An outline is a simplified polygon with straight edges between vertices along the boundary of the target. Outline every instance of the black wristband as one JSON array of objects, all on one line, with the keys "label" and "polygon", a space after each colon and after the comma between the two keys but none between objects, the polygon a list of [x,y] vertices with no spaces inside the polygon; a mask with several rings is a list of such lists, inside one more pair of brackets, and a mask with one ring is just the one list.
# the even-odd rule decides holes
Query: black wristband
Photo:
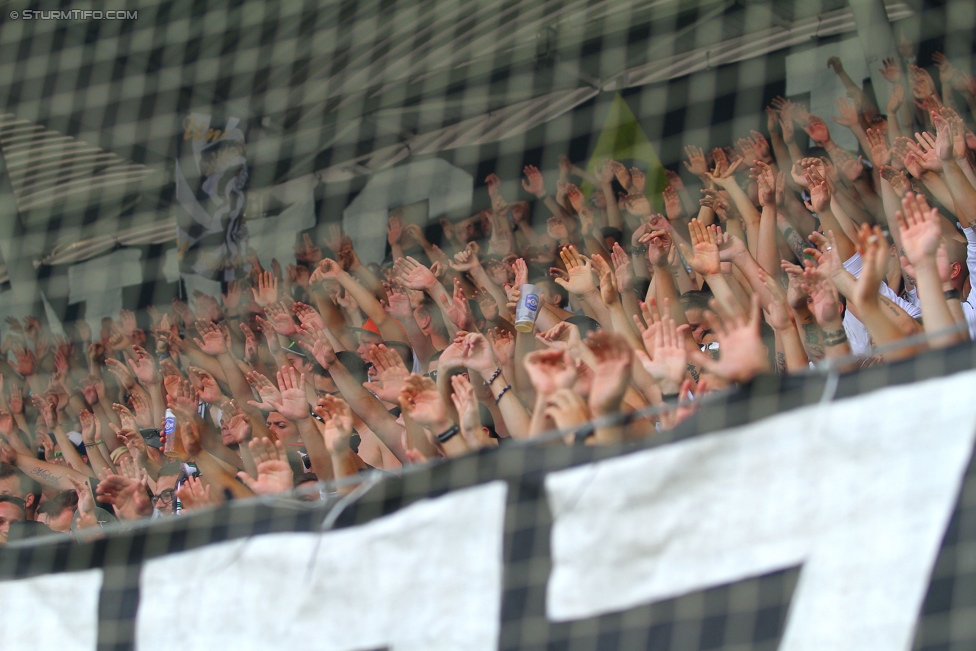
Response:
[{"label": "black wristband", "polygon": [[944,292],[944,296],[946,300],[961,300],[961,295],[959,289],[952,289]]},{"label": "black wristband", "polygon": [[456,424],[436,436],[440,443],[445,443],[456,435],[460,432],[460,426]]},{"label": "black wristband", "polygon": [[848,341],[847,333],[844,329],[834,331],[824,332],[823,337],[823,342],[825,346],[835,346],[840,345]]}]

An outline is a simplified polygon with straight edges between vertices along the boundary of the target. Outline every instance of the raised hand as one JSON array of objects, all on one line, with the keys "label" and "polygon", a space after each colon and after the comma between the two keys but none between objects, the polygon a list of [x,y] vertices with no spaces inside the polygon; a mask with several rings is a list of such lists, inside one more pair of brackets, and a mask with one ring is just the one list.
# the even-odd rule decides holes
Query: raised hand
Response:
[{"label": "raised hand", "polygon": [[538,197],[543,196],[546,192],[542,175],[538,168],[532,165],[527,165],[523,171],[526,178],[522,180],[522,187],[528,192]]},{"label": "raised hand", "polygon": [[871,159],[875,166],[880,168],[882,166],[888,165],[891,161],[892,152],[889,148],[885,134],[879,130],[869,128],[866,132],[866,136],[870,147],[870,153]]},{"label": "raised hand", "polygon": [[309,417],[309,410],[305,390],[305,375],[300,373],[292,366],[283,366],[277,374],[278,389],[281,397],[277,399],[272,398],[268,400],[274,410],[291,421],[298,421]]},{"label": "raised hand", "polygon": [[[389,245],[394,246],[400,244],[402,237],[404,224],[401,215],[391,211],[388,219],[387,228],[387,238]],[[489,191],[491,191],[491,185],[489,185]]]},{"label": "raised hand", "polygon": [[[462,364],[468,368],[477,372],[487,379],[491,374],[499,365],[495,357],[492,346],[485,336],[477,332],[463,334],[461,357]],[[458,337],[461,338],[461,332]]]},{"label": "raised hand", "polygon": [[590,415],[585,402],[581,396],[567,387],[556,391],[546,397],[544,415],[554,423],[557,428],[565,430],[578,426],[590,420]]},{"label": "raised hand", "polygon": [[108,357],[105,361],[106,368],[117,380],[122,387],[128,390],[135,384],[135,377],[126,365],[114,358]]},{"label": "raised hand", "polygon": [[515,276],[514,279],[514,283],[515,287],[519,288],[523,285],[528,283],[528,268],[524,259],[518,258],[512,264]]},{"label": "raised hand", "polygon": [[451,395],[451,400],[458,412],[462,434],[469,445],[476,449],[485,445],[486,441],[483,434],[482,424],[478,407],[478,401],[471,383],[464,375],[459,374],[451,376],[451,384],[453,391]]},{"label": "raised hand", "polygon": [[281,394],[277,386],[262,374],[256,371],[250,371],[245,377],[248,383],[258,394],[260,401],[248,401],[248,404],[268,412],[274,410],[273,403],[281,401]]},{"label": "raised hand", "polygon": [[136,392],[131,395],[130,399],[137,424],[140,429],[153,428],[153,423],[152,410],[147,398],[141,392]]},{"label": "raised hand", "polygon": [[160,376],[154,359],[146,350],[139,346],[132,346],[136,355],[135,359],[128,359],[128,364],[134,373],[137,380],[145,387],[153,386],[159,382]]},{"label": "raised hand", "polygon": [[619,334],[599,331],[590,334],[584,343],[594,356],[597,363],[593,369],[594,375],[589,397],[589,406],[593,416],[602,416],[619,412],[622,399],[630,380],[630,369],[632,361],[631,347],[626,338]]},{"label": "raised hand", "polygon": [[125,430],[138,431],[138,426],[134,414],[124,405],[115,402],[112,406],[113,411],[115,411],[119,418],[121,425],[121,429]]},{"label": "raised hand", "polygon": [[563,287],[568,291],[579,296],[596,292],[597,288],[592,271],[591,262],[584,256],[580,255],[574,246],[571,245],[560,250],[560,256],[567,270],[568,279],[556,278],[555,282]]},{"label": "raised hand", "polygon": [[34,374],[36,361],[33,352],[25,346],[15,344],[12,349],[15,360],[14,368],[21,376],[26,377],[30,376]]},{"label": "raised hand", "polygon": [[936,89],[934,81],[929,73],[925,70],[913,64],[909,69],[909,76],[911,80],[913,93],[916,99],[921,100],[932,96],[936,94]]},{"label": "raised hand", "polygon": [[[765,350],[760,337],[760,320],[759,297],[754,293],[750,311],[747,315],[741,311],[734,313],[724,313],[721,318],[714,312],[706,312],[705,316],[720,345],[720,355],[717,361],[697,350],[691,351],[695,362],[703,368],[727,380],[735,382],[746,382],[759,373],[770,370]],[[722,310],[716,301],[711,306],[716,310]]]},{"label": "raised hand", "polygon": [[262,272],[258,274],[256,287],[252,289],[253,296],[256,304],[263,308],[272,303],[278,301],[278,279],[269,272]]},{"label": "raised hand", "polygon": [[486,337],[492,345],[492,350],[495,357],[501,365],[508,365],[512,363],[514,359],[515,345],[515,339],[509,331],[498,328],[488,330]]},{"label": "raised hand", "polygon": [[287,460],[287,456],[283,443],[264,438],[254,438],[248,444],[248,448],[254,460],[258,476],[255,480],[245,472],[238,472],[237,477],[251,490],[258,495],[268,495],[282,493],[292,490],[294,486],[294,474]]},{"label": "raised hand", "polygon": [[932,261],[939,247],[941,236],[940,219],[937,208],[930,208],[924,196],[908,192],[902,199],[902,210],[896,212],[896,217],[901,236],[904,252],[909,261],[916,267],[928,261]]},{"label": "raised hand", "polygon": [[616,278],[617,289],[622,293],[633,289],[634,275],[632,265],[628,255],[622,248],[619,243],[615,242],[611,252],[611,260]]},{"label": "raised hand", "polygon": [[425,266],[417,261],[413,257],[409,257],[397,259],[394,268],[397,281],[400,285],[406,288],[421,291],[426,291],[436,286],[437,280],[433,273]]},{"label": "raised hand", "polygon": [[296,325],[291,313],[283,303],[270,303],[265,308],[265,313],[277,333],[283,336],[289,337],[297,333]]},{"label": "raised hand", "polygon": [[[207,320],[217,322],[223,319],[224,315],[222,310],[215,298],[207,294],[195,290],[194,294],[195,312],[198,319]],[[133,328],[129,330],[125,319],[121,319],[122,328],[125,333],[131,336]],[[133,316],[132,321],[132,326],[136,324]]]},{"label": "raised hand", "polygon": [[811,200],[804,203],[808,210],[815,213],[819,213],[830,208],[831,193],[827,181],[817,176],[811,176],[808,169],[809,188]]},{"label": "raised hand", "polygon": [[679,334],[676,323],[666,308],[664,317],[659,317],[653,304],[641,303],[641,309],[647,324],[646,329],[635,315],[634,320],[640,330],[646,351],[635,351],[635,355],[647,373],[660,383],[662,392],[672,394],[677,391],[684,378],[687,368],[687,353],[684,343],[684,338]]},{"label": "raised hand", "polygon": [[195,413],[199,405],[196,392],[190,382],[180,377],[178,381],[173,383],[172,386],[167,385],[168,392],[168,398],[167,403],[174,411],[178,408],[191,413]]},{"label": "raised hand", "polygon": [[899,197],[903,197],[907,192],[911,191],[912,187],[910,182],[904,173],[897,170],[890,166],[886,165],[880,168],[879,171],[881,178],[888,182]]},{"label": "raised hand", "polygon": [[406,380],[399,396],[399,403],[404,413],[420,424],[426,427],[436,427],[448,420],[446,407],[435,383],[432,379],[415,374],[411,374]]},{"label": "raised hand", "polygon": [[645,173],[637,167],[632,167],[629,172],[630,174],[631,184],[635,192],[640,193],[644,192],[646,181]]},{"label": "raised hand", "polygon": [[805,130],[813,142],[821,145],[828,142],[830,138],[829,130],[825,122],[818,116],[810,114]]},{"label": "raised hand", "polygon": [[652,265],[656,267],[662,267],[668,265],[668,256],[671,248],[672,240],[671,236],[667,231],[661,230],[655,230],[640,237],[640,243],[647,245],[647,256]]},{"label": "raised hand", "polygon": [[387,289],[387,295],[388,301],[385,307],[387,312],[393,317],[398,320],[402,320],[413,316],[413,309],[410,304],[410,300],[406,293],[395,285],[391,284]]},{"label": "raised hand", "polygon": [[761,206],[775,206],[777,202],[777,182],[776,175],[771,167],[765,163],[757,160],[755,167],[752,167],[750,177],[756,180],[759,200]]},{"label": "raised hand", "polygon": [[385,402],[396,403],[406,380],[410,373],[399,354],[383,344],[372,346],[368,354],[368,359],[373,365],[375,373],[371,381],[365,382],[363,386]]},{"label": "raised hand", "polygon": [[296,302],[292,307],[292,311],[303,327],[320,330],[324,330],[326,326],[324,321],[318,311],[314,308],[304,303]]},{"label": "raised hand", "polygon": [[[233,443],[240,445],[244,444],[252,437],[252,431],[250,422],[246,413],[243,411],[235,400],[229,400],[221,404],[221,429],[222,433],[225,437],[224,442],[228,444]],[[229,441],[225,438],[229,436]]]},{"label": "raised hand", "polygon": [[[866,305],[878,302],[880,284],[883,280],[886,269],[888,253],[888,244],[879,226],[872,227],[864,223],[858,231],[858,244],[857,248],[862,260],[862,270],[855,287],[854,294],[851,298],[859,305]],[[936,240],[936,249],[939,241]]]},{"label": "raised hand", "polygon": [[147,495],[148,477],[144,468],[140,473],[140,480],[136,481],[124,476],[111,473],[104,468],[100,474],[100,479],[96,491],[99,501],[112,505],[116,513],[120,519],[133,520],[149,516],[152,512],[152,505]]},{"label": "raised hand", "polygon": [[228,352],[225,335],[222,329],[217,325],[211,322],[197,321],[195,327],[201,338],[194,338],[194,341],[199,349],[206,354],[215,357],[224,354]]},{"label": "raised hand", "polygon": [[860,156],[856,159],[845,149],[838,147],[833,150],[833,155],[838,166],[845,177],[852,182],[857,180],[862,174],[864,170],[863,163],[863,158]]},{"label": "raised hand", "polygon": [[721,263],[715,231],[707,228],[696,218],[689,223],[689,230],[691,239],[692,251],[683,244],[679,245],[686,260],[693,270],[703,276],[716,275],[721,273]]},{"label": "raised hand", "polygon": [[577,377],[576,367],[568,351],[552,350],[538,350],[530,353],[524,358],[525,367],[533,386],[538,393],[545,395],[549,395],[561,388],[570,388]]},{"label": "raised hand", "polygon": [[882,66],[879,70],[887,81],[893,84],[899,84],[901,81],[901,69],[895,58],[889,57],[882,60]]},{"label": "raised hand", "polygon": [[810,309],[816,321],[822,328],[825,324],[834,323],[840,319],[839,304],[839,293],[834,283],[828,280],[820,280],[809,285],[810,299]]},{"label": "raised hand", "polygon": [[[78,416],[83,442],[90,445],[96,442],[96,420],[89,409],[84,409],[79,412]],[[4,428],[5,422],[0,422],[0,434],[5,436],[9,434]],[[7,411],[0,413],[0,420],[11,415]]]},{"label": "raised hand", "polygon": [[616,284],[616,280],[614,272],[610,265],[605,261],[601,255],[597,254],[591,258],[591,263],[599,278],[599,288],[602,301],[609,307],[616,305],[619,300],[619,293]]},{"label": "raised hand", "polygon": [[465,272],[472,271],[476,268],[481,266],[478,256],[473,250],[467,248],[455,254],[454,260],[449,262],[449,266],[456,271]]},{"label": "raised hand", "polygon": [[353,421],[353,416],[351,408],[341,397],[326,395],[318,399],[318,406],[313,410],[326,422],[323,434],[325,445],[330,454],[347,450],[352,433]]},{"label": "raised hand", "polygon": [[335,351],[324,332],[325,331],[307,329],[302,326],[299,330],[298,334],[299,338],[299,342],[314,358],[318,364],[327,370],[335,363],[336,359]]},{"label": "raised hand", "polygon": [[202,482],[199,478],[190,476],[175,493],[182,506],[182,511],[188,512],[219,504],[221,501],[211,494],[211,486]]},{"label": "raised hand", "polygon": [[323,258],[318,264],[315,270],[311,275],[309,280],[311,285],[317,285],[326,281],[336,281],[344,272],[342,267],[337,261],[330,258]]},{"label": "raised hand", "polygon": [[669,221],[673,222],[681,218],[684,213],[680,198],[677,192],[672,186],[667,186],[662,193],[664,202],[666,215]]},{"label": "raised hand", "polygon": [[840,97],[836,99],[835,104],[841,116],[833,116],[833,120],[840,125],[853,128],[859,124],[859,120],[858,113],[853,101],[847,97]]},{"label": "raised hand", "polygon": [[446,313],[448,317],[460,330],[470,329],[473,325],[473,319],[463,287],[459,278],[455,278],[454,283],[454,289],[451,301],[447,308]]},{"label": "raised hand", "polygon": [[706,177],[709,171],[706,158],[701,148],[690,145],[685,147],[685,153],[688,160],[684,164],[687,169],[692,173],[700,177]]}]

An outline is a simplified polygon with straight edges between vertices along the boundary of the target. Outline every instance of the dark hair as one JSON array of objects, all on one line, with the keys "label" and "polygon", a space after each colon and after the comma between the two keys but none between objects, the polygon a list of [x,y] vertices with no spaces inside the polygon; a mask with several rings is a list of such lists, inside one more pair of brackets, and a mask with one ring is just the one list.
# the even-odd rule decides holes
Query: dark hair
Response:
[{"label": "dark hair", "polygon": [[78,496],[75,490],[67,490],[59,493],[53,498],[42,503],[38,509],[38,513],[47,515],[53,517],[60,515],[65,509],[75,510],[78,504]]},{"label": "dark hair", "polygon": [[705,310],[709,309],[709,301],[714,297],[710,292],[699,290],[691,290],[681,294],[679,299],[683,310],[696,309]]},{"label": "dark hair", "polygon": [[580,339],[585,339],[590,332],[594,332],[601,329],[599,322],[592,318],[587,316],[575,316],[565,319],[566,322],[576,326],[579,330]]},{"label": "dark hair", "polygon": [[182,470],[182,464],[177,461],[175,462],[170,462],[165,464],[160,467],[157,475],[158,477],[169,476],[179,476]]},{"label": "dark hair", "polygon": [[623,239],[623,232],[618,228],[610,226],[601,228],[601,233],[604,238],[610,237],[614,241],[618,243],[622,243]]},{"label": "dark hair", "polygon": [[439,307],[434,302],[426,299],[415,311],[422,316],[430,317],[430,328],[437,334],[443,337],[447,337],[449,333]]},{"label": "dark hair", "polygon": [[17,507],[23,512],[25,517],[27,513],[26,504],[25,500],[17,496],[10,495],[4,494],[0,494],[0,503],[8,503],[12,504]]},{"label": "dark hair", "polygon": [[394,349],[400,356],[408,370],[412,368],[413,364],[413,353],[410,345],[404,342],[392,340],[382,342],[388,348]]},{"label": "dark hair", "polygon": [[357,353],[350,351],[339,351],[335,353],[337,359],[360,384],[368,381],[368,376],[366,364],[363,360]]},{"label": "dark hair", "polygon": [[479,402],[478,405],[480,419],[483,427],[487,428],[490,437],[494,438],[498,438],[493,417],[488,407],[484,404]]},{"label": "dark hair", "polygon": [[541,276],[530,282],[544,289],[547,294],[559,296],[560,300],[557,306],[563,308],[567,308],[569,301],[569,294],[567,290],[556,282],[549,276]]},{"label": "dark hair", "polygon": [[29,495],[34,495],[34,503],[36,504],[39,499],[41,491],[40,484],[25,474],[17,468],[5,462],[0,462],[0,480],[12,477],[17,477],[18,481],[18,487],[22,495],[18,496],[25,499]]}]

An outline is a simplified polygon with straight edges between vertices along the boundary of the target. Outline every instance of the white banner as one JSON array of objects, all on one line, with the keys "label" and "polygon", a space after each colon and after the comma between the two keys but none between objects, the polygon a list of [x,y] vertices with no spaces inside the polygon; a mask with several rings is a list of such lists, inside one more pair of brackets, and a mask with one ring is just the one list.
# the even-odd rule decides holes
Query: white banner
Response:
[{"label": "white banner", "polygon": [[792,411],[751,425],[548,475],[545,482],[554,519],[551,548],[553,568],[548,584],[547,613],[555,621],[578,619],[626,609],[802,564],[800,579],[792,601],[781,650],[907,650],[932,568],[973,448],[976,405],[976,371],[948,377],[882,390],[852,399]]},{"label": "white banner", "polygon": [[14,651],[47,651],[53,649],[60,651],[91,651],[96,648],[98,625],[98,605],[103,576],[101,569],[52,574],[28,579],[0,582],[0,612],[2,616],[0,627],[0,649]]},{"label": "white banner", "polygon": [[170,651],[188,644],[197,649],[308,649],[335,651],[356,651],[390,646],[398,651],[494,651],[498,646],[503,568],[502,549],[507,483],[496,481],[414,504],[391,515],[360,526],[325,534],[295,533],[265,535],[213,545],[152,560],[143,567],[141,600],[137,618],[137,650],[142,651]]}]

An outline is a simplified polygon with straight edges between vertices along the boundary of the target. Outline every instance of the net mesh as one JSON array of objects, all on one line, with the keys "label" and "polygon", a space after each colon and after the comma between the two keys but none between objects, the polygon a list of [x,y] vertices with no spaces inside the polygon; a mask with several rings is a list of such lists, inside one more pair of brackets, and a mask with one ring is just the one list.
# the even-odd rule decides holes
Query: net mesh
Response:
[{"label": "net mesh", "polygon": [[[778,95],[828,108],[843,89],[824,61],[840,55],[880,107],[887,100],[877,78],[877,43],[903,34],[916,43],[918,64],[929,68],[933,52],[944,52],[960,68],[971,68],[976,5],[898,0],[883,4],[892,25],[871,30],[845,1],[791,2],[541,0],[411,0],[267,3],[219,0],[127,1],[113,18],[96,3],[7,3],[0,30],[0,248],[7,273],[0,275],[0,318],[40,314],[55,331],[83,319],[98,333],[104,318],[131,309],[144,330],[151,328],[148,307],[226,290],[253,253],[265,267],[292,262],[302,233],[327,242],[330,225],[340,224],[366,263],[387,258],[385,217],[391,209],[413,206],[431,234],[491,206],[483,180],[493,172],[501,178],[501,192],[510,200],[531,200],[532,221],[541,227],[546,217],[518,182],[526,165],[537,165],[551,187],[562,155],[584,170],[606,155],[647,172],[647,196],[658,206],[668,170],[681,173],[685,145],[718,146],[766,127],[765,107]],[[377,474],[305,491],[310,500],[257,498],[173,519],[106,528],[96,539],[20,542],[0,550],[0,578],[7,580],[100,568],[105,571],[97,605],[97,648],[134,648],[136,612],[147,602],[139,582],[148,560],[224,541],[280,532],[313,532],[362,526],[418,501],[500,478],[507,483],[500,649],[778,649],[800,569],[793,568],[607,615],[560,624],[545,615],[552,518],[543,485],[546,473],[747,423],[824,399],[846,399],[880,388],[972,369],[976,350],[969,344],[853,371],[760,377],[741,389],[712,397],[680,426],[638,446],[564,447],[547,444],[565,432],[392,475]],[[972,548],[976,543],[976,470],[970,464],[916,624],[914,649],[972,648],[976,635],[963,621],[976,605]],[[208,165],[229,171],[216,190],[204,181]]]}]

